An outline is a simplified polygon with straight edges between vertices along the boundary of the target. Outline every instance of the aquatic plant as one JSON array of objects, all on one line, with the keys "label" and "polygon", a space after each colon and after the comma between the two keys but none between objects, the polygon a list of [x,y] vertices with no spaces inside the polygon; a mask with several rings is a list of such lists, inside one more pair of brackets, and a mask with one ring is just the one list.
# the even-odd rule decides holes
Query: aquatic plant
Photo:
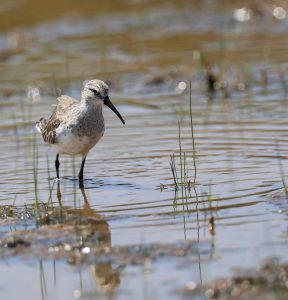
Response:
[{"label": "aquatic plant", "polygon": [[179,154],[179,158],[180,174],[176,165],[175,154],[173,153],[170,157],[170,166],[174,182],[175,187],[178,187],[180,185],[186,187],[190,187],[192,182],[195,186],[197,174],[196,157],[196,151],[193,120],[192,107],[192,100],[191,83],[191,79],[189,87],[190,91],[189,100],[189,109],[190,127],[192,147],[192,153],[193,167],[194,173],[192,177],[189,173],[188,168],[187,155],[185,151],[183,151],[182,143],[181,128],[181,124],[178,120],[178,136]]},{"label": "aquatic plant", "polygon": [[281,179],[284,191],[286,199],[288,200],[288,193],[285,177],[285,175],[282,163],[281,156],[279,149],[278,143],[276,141],[276,149],[278,161],[278,163]]},{"label": "aquatic plant", "polygon": [[191,134],[193,157],[194,175],[193,183],[195,184],[196,180],[197,173],[196,160],[196,150],[195,146],[194,129],[193,123],[192,106],[192,92],[191,94],[192,87],[192,83],[190,79],[189,90],[190,88],[189,99],[189,104],[190,122],[190,126]]},{"label": "aquatic plant", "polygon": [[39,155],[38,150],[36,147],[36,142],[35,133],[33,136],[33,171],[34,187],[35,205],[37,207],[39,207],[38,190],[38,165]]}]

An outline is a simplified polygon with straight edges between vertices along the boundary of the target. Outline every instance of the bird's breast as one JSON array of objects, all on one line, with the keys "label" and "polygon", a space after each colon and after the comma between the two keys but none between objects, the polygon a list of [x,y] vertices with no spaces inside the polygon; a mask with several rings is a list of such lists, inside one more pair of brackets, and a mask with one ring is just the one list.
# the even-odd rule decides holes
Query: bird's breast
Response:
[{"label": "bird's breast", "polygon": [[88,153],[90,149],[94,147],[104,134],[104,131],[99,133],[88,136],[86,135],[74,134],[70,131],[66,131],[68,132],[63,132],[63,134],[59,135],[58,142],[56,145],[58,148],[58,152],[66,154],[75,155],[79,154],[84,155]]},{"label": "bird's breast", "polygon": [[87,114],[81,115],[75,120],[71,119],[64,122],[57,128],[57,144],[59,152],[73,155],[78,154],[86,154],[93,147],[94,147],[104,134],[105,128],[104,117],[103,119],[102,113],[97,115],[95,113],[91,115]]}]

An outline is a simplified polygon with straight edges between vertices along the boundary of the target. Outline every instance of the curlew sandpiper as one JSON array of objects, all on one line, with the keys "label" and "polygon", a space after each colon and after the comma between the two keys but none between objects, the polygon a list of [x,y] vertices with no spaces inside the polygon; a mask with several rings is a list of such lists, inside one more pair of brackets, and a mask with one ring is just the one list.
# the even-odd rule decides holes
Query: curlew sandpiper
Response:
[{"label": "curlew sandpiper", "polygon": [[107,84],[100,80],[96,79],[87,82],[82,91],[80,102],[71,97],[64,95],[60,96],[52,114],[48,120],[41,118],[36,124],[36,128],[42,135],[44,142],[55,145],[58,150],[56,157],[55,164],[57,179],[59,179],[59,154],[78,155],[82,155],[82,161],[79,176],[79,186],[83,188],[83,173],[86,157],[90,149],[94,147],[104,134],[105,124],[102,112],[102,108],[103,104],[107,106],[119,117],[123,124],[126,124],[122,117],[110,100],[108,93],[110,92]]}]

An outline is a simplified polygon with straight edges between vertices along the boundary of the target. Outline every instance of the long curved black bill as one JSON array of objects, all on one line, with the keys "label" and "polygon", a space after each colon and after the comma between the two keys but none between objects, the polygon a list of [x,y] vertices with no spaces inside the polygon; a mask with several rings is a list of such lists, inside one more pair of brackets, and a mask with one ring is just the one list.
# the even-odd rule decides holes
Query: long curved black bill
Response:
[{"label": "long curved black bill", "polygon": [[104,100],[104,104],[110,108],[119,118],[124,125],[125,125],[125,122],[121,115],[116,108],[112,103],[109,97],[107,95]]}]

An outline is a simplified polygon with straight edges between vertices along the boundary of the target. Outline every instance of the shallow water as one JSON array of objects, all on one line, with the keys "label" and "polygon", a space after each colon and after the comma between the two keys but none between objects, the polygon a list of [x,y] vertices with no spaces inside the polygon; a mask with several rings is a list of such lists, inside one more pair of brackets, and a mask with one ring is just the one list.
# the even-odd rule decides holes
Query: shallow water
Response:
[{"label": "shallow water", "polygon": [[[158,299],[182,297],[178,290],[191,282],[203,284],[224,276],[231,276],[236,268],[257,267],[262,260],[272,256],[287,260],[287,201],[282,190],[286,164],[287,124],[287,65],[283,64],[286,54],[287,19],[277,20],[264,10],[248,22],[238,22],[232,15],[239,6],[227,4],[223,1],[217,4],[207,1],[198,6],[182,2],[168,5],[159,1],[156,8],[152,2],[131,1],[130,9],[118,11],[118,2],[108,11],[105,7],[93,14],[79,8],[78,13],[53,15],[47,12],[44,23],[31,17],[22,30],[3,26],[0,38],[1,52],[1,67],[6,71],[0,73],[1,96],[0,109],[0,155],[1,159],[0,182],[2,257],[1,296],[19,297],[33,299],[109,298],[114,299]],[[49,117],[56,96],[61,92],[79,98],[82,81],[89,78],[101,78],[109,83],[112,100],[126,121],[125,127],[111,111],[104,109],[106,128],[105,136],[88,155],[85,168],[85,199],[76,180],[81,158],[60,157],[61,164],[60,171],[61,179],[57,193],[54,168],[55,148],[43,144],[33,125],[40,117]],[[189,83],[192,79],[192,104],[196,151],[197,178],[195,188],[175,190],[169,163],[171,154],[175,153],[179,172],[178,119],[181,124],[182,150],[186,152],[189,172],[193,181],[192,148],[189,113]],[[54,246],[60,243],[90,249],[118,247],[128,253],[131,246],[138,245],[141,253],[133,261],[114,253],[113,259],[101,254],[98,262],[91,253],[80,260],[70,261],[70,250],[58,256]],[[192,243],[192,250],[183,255],[155,255],[152,244],[173,249],[183,242]],[[224,81],[225,87],[209,97],[206,90],[206,73],[211,66],[215,74]],[[14,235],[28,241],[29,245],[7,245],[7,239]],[[40,223],[34,205],[36,201],[47,206],[49,211],[40,209]],[[29,274],[26,282],[21,274]],[[11,285],[12,280],[19,282],[17,286]],[[30,6],[23,4],[23,12]],[[13,217],[7,215],[10,207]]]}]

